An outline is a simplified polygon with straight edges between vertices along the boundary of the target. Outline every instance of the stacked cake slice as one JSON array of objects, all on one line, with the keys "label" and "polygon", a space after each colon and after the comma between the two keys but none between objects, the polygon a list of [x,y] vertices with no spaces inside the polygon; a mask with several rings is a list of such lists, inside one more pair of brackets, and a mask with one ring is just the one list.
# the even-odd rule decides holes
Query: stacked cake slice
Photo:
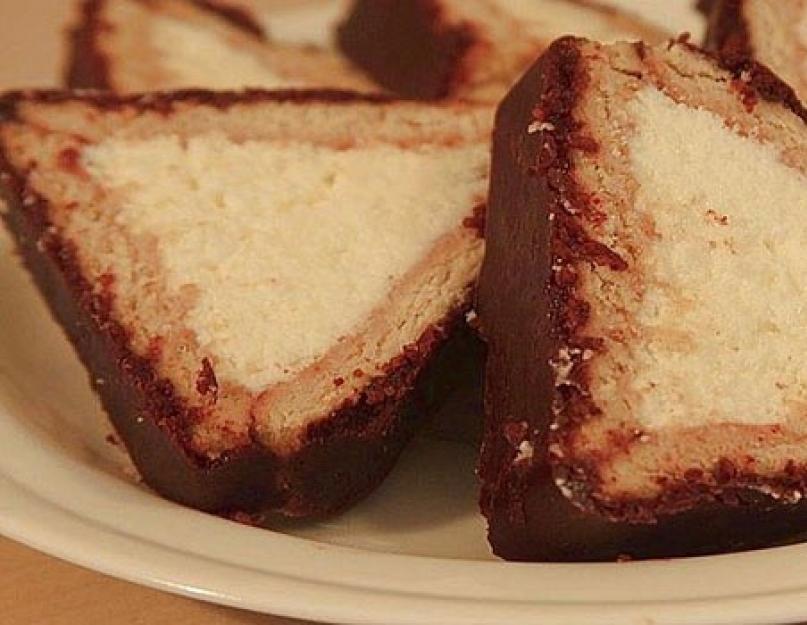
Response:
[{"label": "stacked cake slice", "polygon": [[213,511],[272,509],[294,516],[319,515],[343,508],[377,484],[390,468],[416,423],[411,408],[428,376],[428,367],[468,305],[484,249],[474,217],[486,193],[489,127],[487,107],[424,107],[339,93],[203,92],[127,97],[46,93],[10,94],[0,100],[0,181],[4,217],[49,304],[77,348],[112,419],[146,482],[163,494],[188,505]]},{"label": "stacked cake slice", "polygon": [[513,559],[600,559],[620,556],[687,555],[763,545],[805,527],[806,507],[800,504],[807,481],[807,371],[801,355],[807,345],[803,324],[807,196],[807,116],[792,91],[764,68],[753,64],[727,69],[686,43],[654,48],[641,44],[602,45],[570,38],[560,40],[518,84],[499,108],[495,133],[485,262],[480,283],[479,314],[489,349],[487,388],[488,423],[481,464],[483,503],[496,553]]}]

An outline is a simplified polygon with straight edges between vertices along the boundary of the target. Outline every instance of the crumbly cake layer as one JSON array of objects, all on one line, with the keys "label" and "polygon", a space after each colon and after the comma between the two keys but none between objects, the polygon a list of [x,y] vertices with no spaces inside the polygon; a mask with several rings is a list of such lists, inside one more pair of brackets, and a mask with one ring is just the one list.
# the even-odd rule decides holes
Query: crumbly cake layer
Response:
[{"label": "crumbly cake layer", "polygon": [[123,93],[190,88],[236,89],[241,88],[331,87],[372,92],[378,89],[336,53],[306,45],[267,43],[251,21],[231,17],[230,12],[242,13],[236,8],[203,0],[179,0],[168,3],[155,3],[148,0],[85,0],[78,22],[73,31],[67,75],[67,86],[104,88]]},{"label": "crumbly cake layer", "polygon": [[[331,346],[359,332],[358,328],[421,258],[425,258],[441,237],[456,226],[481,199],[488,155],[480,146],[407,148],[383,145],[342,149],[306,143],[234,142],[224,136],[214,134],[182,139],[176,135],[140,140],[108,140],[84,151],[83,164],[95,181],[122,195],[115,221],[138,237],[154,237],[169,290],[193,289],[199,293],[185,320],[202,348],[216,354],[218,378],[233,380],[255,392],[291,379],[325,355]],[[399,352],[412,338],[408,335],[395,349]]]},{"label": "crumbly cake layer", "polygon": [[[791,536],[805,524],[805,506],[779,505],[801,501],[805,481],[804,425],[797,412],[805,376],[799,365],[800,335],[791,327],[798,312],[801,228],[807,154],[804,150],[804,114],[792,92],[762,67],[747,64],[726,69],[683,43],[664,48],[622,44],[610,47],[567,38],[559,41],[513,90],[498,112],[487,232],[488,250],[480,283],[479,313],[489,350],[487,389],[488,420],[482,460],[483,508],[491,523],[491,538],[499,554],[518,559],[600,559],[620,555],[684,555],[763,545],[773,537]],[[711,531],[735,525],[731,537]],[[552,501],[549,515],[541,501]]]},{"label": "crumbly cake layer", "polygon": [[[265,490],[248,496],[295,516],[327,512],[365,493],[387,471],[412,428],[407,407],[416,385],[466,303],[481,259],[482,243],[470,221],[486,187],[487,112],[460,107],[439,109],[359,98],[350,94],[250,93],[239,96],[200,92],[133,99],[84,98],[46,94],[7,97],[0,135],[6,160],[4,186],[11,205],[10,219],[23,247],[31,239],[26,230],[41,230],[29,263],[36,274],[57,255],[57,268],[40,281],[63,281],[59,302],[50,302],[63,324],[83,315],[84,330],[72,335],[140,470],[155,488],[182,502],[209,509],[242,504],[245,472],[252,461],[267,483]],[[467,169],[454,183],[456,196],[419,197],[426,207],[412,205],[407,187],[399,204],[389,184],[382,198],[368,187],[364,198],[337,193],[365,179],[368,156],[389,161],[416,177],[424,171],[404,153],[422,156],[427,166],[449,174],[446,163],[463,159]],[[330,344],[307,344],[306,321],[323,315]],[[297,174],[299,196],[261,182],[270,168],[277,177]],[[368,232],[387,242],[390,259],[356,249]],[[344,280],[346,289],[368,286],[378,300],[365,302],[364,294],[332,293],[330,280]],[[394,226],[378,208],[381,204],[393,215],[409,209],[405,230],[388,231]],[[330,259],[332,275],[319,275],[320,250]],[[392,237],[412,237],[395,248]],[[117,372],[114,363],[133,362]],[[306,168],[318,158],[324,167]]]},{"label": "crumbly cake layer", "polygon": [[572,0],[438,0],[402,2],[360,0],[355,3],[353,11],[340,29],[340,44],[347,55],[383,86],[407,96],[428,99],[452,97],[497,103],[509,88],[551,41],[564,34],[576,34],[604,40],[645,40],[659,43],[670,36],[637,18],[593,2]]},{"label": "crumbly cake layer", "polygon": [[[714,475],[722,458],[734,464],[739,472],[759,473],[776,481],[792,463],[803,465],[807,454],[798,451],[802,434],[797,413],[807,376],[800,364],[799,334],[790,329],[799,314],[800,224],[805,205],[807,160],[802,119],[782,106],[755,102],[737,86],[726,88],[727,78],[709,62],[676,46],[669,52],[652,56],[642,64],[650,69],[649,86],[624,76],[633,67],[619,58],[591,62],[593,78],[607,90],[584,92],[575,113],[595,144],[611,146],[612,154],[572,152],[581,189],[598,200],[591,218],[581,212],[580,224],[609,260],[592,266],[573,261],[561,269],[577,276],[576,297],[588,304],[587,320],[554,358],[557,386],[584,374],[592,403],[575,398],[559,406],[559,424],[568,417],[563,410],[584,411],[584,422],[558,437],[556,452],[561,466],[568,456],[573,474],[595,461],[599,484],[591,498],[655,498],[693,469]],[[614,450],[613,438],[627,431],[627,439]],[[770,211],[771,193],[777,193],[775,219]],[[627,159],[612,156],[617,146]],[[701,156],[708,145],[711,160]],[[749,183],[747,171],[758,172]]]},{"label": "crumbly cake layer", "polygon": [[[652,86],[637,93],[627,105],[627,114],[636,124],[627,146],[636,187],[635,210],[645,212],[661,240],[643,250],[645,277],[641,299],[633,314],[637,326],[634,331],[643,335],[642,348],[634,352],[635,372],[627,388],[613,389],[612,395],[637,397],[633,415],[648,430],[725,424],[774,425],[804,402],[802,387],[807,375],[797,354],[805,347],[798,323],[804,303],[799,295],[799,277],[807,272],[807,261],[801,252],[807,235],[801,226],[807,209],[807,175],[784,163],[778,146],[744,137],[725,125],[725,120],[715,113],[678,103]],[[776,219],[771,219],[770,210],[773,189],[776,194]]]}]

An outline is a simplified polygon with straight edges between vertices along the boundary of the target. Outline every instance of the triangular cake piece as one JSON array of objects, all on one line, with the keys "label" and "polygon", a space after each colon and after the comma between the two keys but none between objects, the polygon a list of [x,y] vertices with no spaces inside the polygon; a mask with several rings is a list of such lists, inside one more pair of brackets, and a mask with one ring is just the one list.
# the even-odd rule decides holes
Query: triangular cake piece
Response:
[{"label": "triangular cake piece", "polygon": [[0,99],[0,174],[5,205],[2,213],[32,274],[89,370],[92,381],[146,482],[170,498],[206,510],[271,508],[291,516],[319,515],[340,509],[367,492],[385,476],[414,426],[411,409],[428,367],[464,311],[481,262],[483,246],[475,216],[486,195],[490,110],[465,107],[428,107],[333,92],[182,93],[127,98],[46,93],[12,94]]},{"label": "triangular cake piece", "polygon": [[380,89],[335,51],[304,45],[273,43],[265,39],[260,26],[237,8],[207,0],[168,0],[164,2],[149,0],[84,0],[78,22],[72,30],[66,81],[68,87],[107,89],[121,94],[189,88],[229,89],[252,88],[281,89],[319,87],[375,92]]},{"label": "triangular cake piece", "polygon": [[577,560],[701,554],[763,546],[807,530],[807,507],[802,503],[807,481],[807,370],[803,357],[807,336],[804,327],[807,220],[807,115],[790,89],[760,65],[727,68],[685,42],[657,48],[639,44],[603,45],[566,37],[556,42],[504,100],[497,114],[486,237],[487,254],[480,280],[478,312],[489,350],[486,380],[487,427],[481,464],[482,502],[495,552],[510,559]]},{"label": "triangular cake piece", "polygon": [[405,96],[421,99],[436,99],[452,97],[497,103],[512,85],[550,43],[559,36],[573,34],[601,40],[640,40],[660,42],[670,38],[668,34],[636,17],[595,2],[585,0],[356,0],[351,13],[339,29],[339,42],[346,55],[384,87]]},{"label": "triangular cake piece", "polygon": [[803,101],[807,101],[807,26],[807,5],[800,0],[715,0],[708,8],[710,17],[707,38],[707,47],[720,52],[724,57],[738,59],[751,58],[766,65],[792,86]]}]

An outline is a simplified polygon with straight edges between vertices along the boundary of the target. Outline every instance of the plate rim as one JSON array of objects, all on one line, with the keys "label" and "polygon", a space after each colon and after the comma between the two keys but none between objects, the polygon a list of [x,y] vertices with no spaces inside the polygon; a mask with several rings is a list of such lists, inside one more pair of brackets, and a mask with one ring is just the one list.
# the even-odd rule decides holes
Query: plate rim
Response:
[{"label": "plate rim", "polygon": [[[632,602],[555,602],[463,597],[437,593],[431,595],[394,585],[382,590],[364,588],[332,578],[320,579],[244,567],[216,556],[193,553],[117,529],[90,514],[81,514],[38,492],[37,486],[10,476],[7,465],[0,468],[0,533],[48,554],[121,579],[194,599],[281,616],[356,625],[383,622],[393,625],[461,623],[475,625],[517,614],[520,622],[550,625],[574,623],[597,625],[614,622],[615,617],[630,623],[701,623],[709,625],[795,622],[807,616],[807,584],[741,597],[732,595],[702,599],[656,599]],[[325,556],[343,558],[369,560],[378,565],[398,568],[432,566],[452,576],[464,568],[467,574],[511,568],[530,574],[557,570],[568,576],[571,568],[606,574],[625,564],[527,564],[463,560],[373,552],[362,549],[327,544],[261,529],[249,528],[183,508],[96,469],[83,466],[84,472],[95,473],[97,481],[136,491],[162,511],[191,515],[200,522],[222,524],[238,531],[271,536],[274,547],[307,545]],[[653,563],[631,563],[626,566],[683,566],[694,569],[705,563],[734,567],[736,561],[774,555],[781,566],[807,549],[806,545],[739,554]],[[0,435],[13,431],[13,416],[0,408]],[[79,461],[64,457],[59,459],[69,469]],[[58,450],[50,449],[45,457],[58,456]],[[92,549],[102,543],[104,549]]]}]

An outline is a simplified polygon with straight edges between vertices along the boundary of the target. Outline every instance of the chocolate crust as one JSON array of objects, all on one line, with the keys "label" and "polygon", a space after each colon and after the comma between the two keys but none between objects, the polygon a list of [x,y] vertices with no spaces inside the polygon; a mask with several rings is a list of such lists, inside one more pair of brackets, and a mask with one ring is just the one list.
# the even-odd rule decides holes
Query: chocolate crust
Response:
[{"label": "chocolate crust", "polygon": [[[79,8],[78,19],[68,33],[69,46],[64,74],[64,85],[72,89],[90,89],[109,90],[114,89],[107,58],[99,47],[100,34],[115,27],[104,20],[103,15],[107,0],[84,0]],[[215,14],[246,33],[262,40],[265,39],[262,27],[254,21],[248,13],[236,7],[224,6],[213,0],[189,0],[195,5],[204,10]],[[155,0],[138,0],[147,3]]]},{"label": "chocolate crust", "polygon": [[111,89],[108,63],[103,53],[98,47],[99,34],[104,30],[110,28],[110,25],[102,21],[101,16],[104,0],[85,0],[80,7],[78,20],[68,33],[69,50],[64,79],[65,86],[75,89]]},{"label": "chocolate crust", "polygon": [[[179,398],[170,381],[158,377],[150,360],[130,351],[127,331],[112,317],[110,296],[93,289],[81,272],[73,244],[63,239],[48,219],[49,203],[26,185],[26,172],[17,171],[0,145],[0,195],[9,208],[2,214],[22,259],[54,315],[67,334],[90,375],[91,382],[145,482],[162,495],[186,506],[217,513],[276,511],[293,517],[317,517],[337,512],[364,496],[383,480],[417,426],[420,413],[416,407],[439,372],[432,366],[463,314],[460,310],[430,328],[422,337],[386,366],[385,374],[371,380],[368,386],[338,409],[307,427],[295,452],[281,456],[254,437],[252,443],[212,461],[193,452],[184,425],[194,420],[193,411]],[[383,102],[381,98],[338,92],[251,92],[245,95],[194,91],[176,95],[118,97],[108,94],[71,95],[58,92],[14,93],[0,98],[0,124],[14,122],[21,101],[60,102],[77,99],[105,109],[126,106],[168,114],[176,101],[203,103],[223,107],[242,102],[269,101]]]},{"label": "chocolate crust", "polygon": [[449,97],[463,77],[462,65],[465,54],[476,43],[478,36],[470,24],[451,24],[446,21],[440,4],[434,0],[419,0],[401,3],[396,0],[357,0],[351,13],[337,31],[338,43],[345,55],[370,75],[376,83],[404,97],[425,100],[434,100]]},{"label": "chocolate crust", "polygon": [[695,8],[704,15],[708,17],[716,4],[720,0],[696,0],[695,4]]},{"label": "chocolate crust", "polygon": [[178,105],[197,105],[213,107],[224,110],[232,106],[276,102],[345,104],[350,103],[385,104],[396,102],[396,98],[381,94],[368,94],[336,89],[294,89],[278,90],[248,89],[236,91],[214,91],[203,89],[189,89],[143,94],[115,94],[110,92],[94,91],[77,94],[68,90],[15,90],[0,95],[0,122],[16,119],[18,106],[23,101],[47,104],[57,104],[78,101],[102,110],[114,110],[129,107],[141,112],[152,112],[168,115],[174,113]]},{"label": "chocolate crust", "polygon": [[712,51],[733,62],[738,62],[753,58],[754,54],[749,31],[743,12],[743,0],[713,0],[708,7],[708,25],[704,45],[706,49]]},{"label": "chocolate crust", "polygon": [[[581,137],[572,113],[580,93],[586,88],[587,78],[581,64],[580,40],[565,38],[557,41],[504,100],[497,114],[486,238],[487,252],[480,279],[478,309],[489,352],[486,374],[486,428],[479,470],[482,483],[480,505],[489,522],[489,538],[494,552],[512,560],[581,561],[703,555],[765,547],[775,542],[793,540],[807,528],[807,504],[784,505],[784,501],[798,502],[805,483],[803,467],[763,483],[753,483],[723,462],[718,475],[688,474],[682,482],[668,485],[658,500],[601,503],[593,495],[600,481],[596,467],[571,467],[549,453],[550,445],[563,442],[564,432],[596,410],[585,393],[588,383],[582,351],[600,349],[600,344],[583,333],[589,306],[575,297],[575,274],[551,269],[581,260],[623,271],[628,265],[610,250],[587,238],[576,216],[590,209],[585,192],[572,180],[572,149],[598,149]],[[722,61],[755,97],[784,104],[805,115],[790,89],[768,71],[748,62]],[[555,391],[551,360],[564,345],[575,355],[571,384]],[[559,412],[560,429],[552,432],[553,409]],[[536,121],[545,129],[531,134],[525,129]],[[760,493],[760,486],[783,497]],[[639,56],[644,56],[643,44],[636,44]]]}]

